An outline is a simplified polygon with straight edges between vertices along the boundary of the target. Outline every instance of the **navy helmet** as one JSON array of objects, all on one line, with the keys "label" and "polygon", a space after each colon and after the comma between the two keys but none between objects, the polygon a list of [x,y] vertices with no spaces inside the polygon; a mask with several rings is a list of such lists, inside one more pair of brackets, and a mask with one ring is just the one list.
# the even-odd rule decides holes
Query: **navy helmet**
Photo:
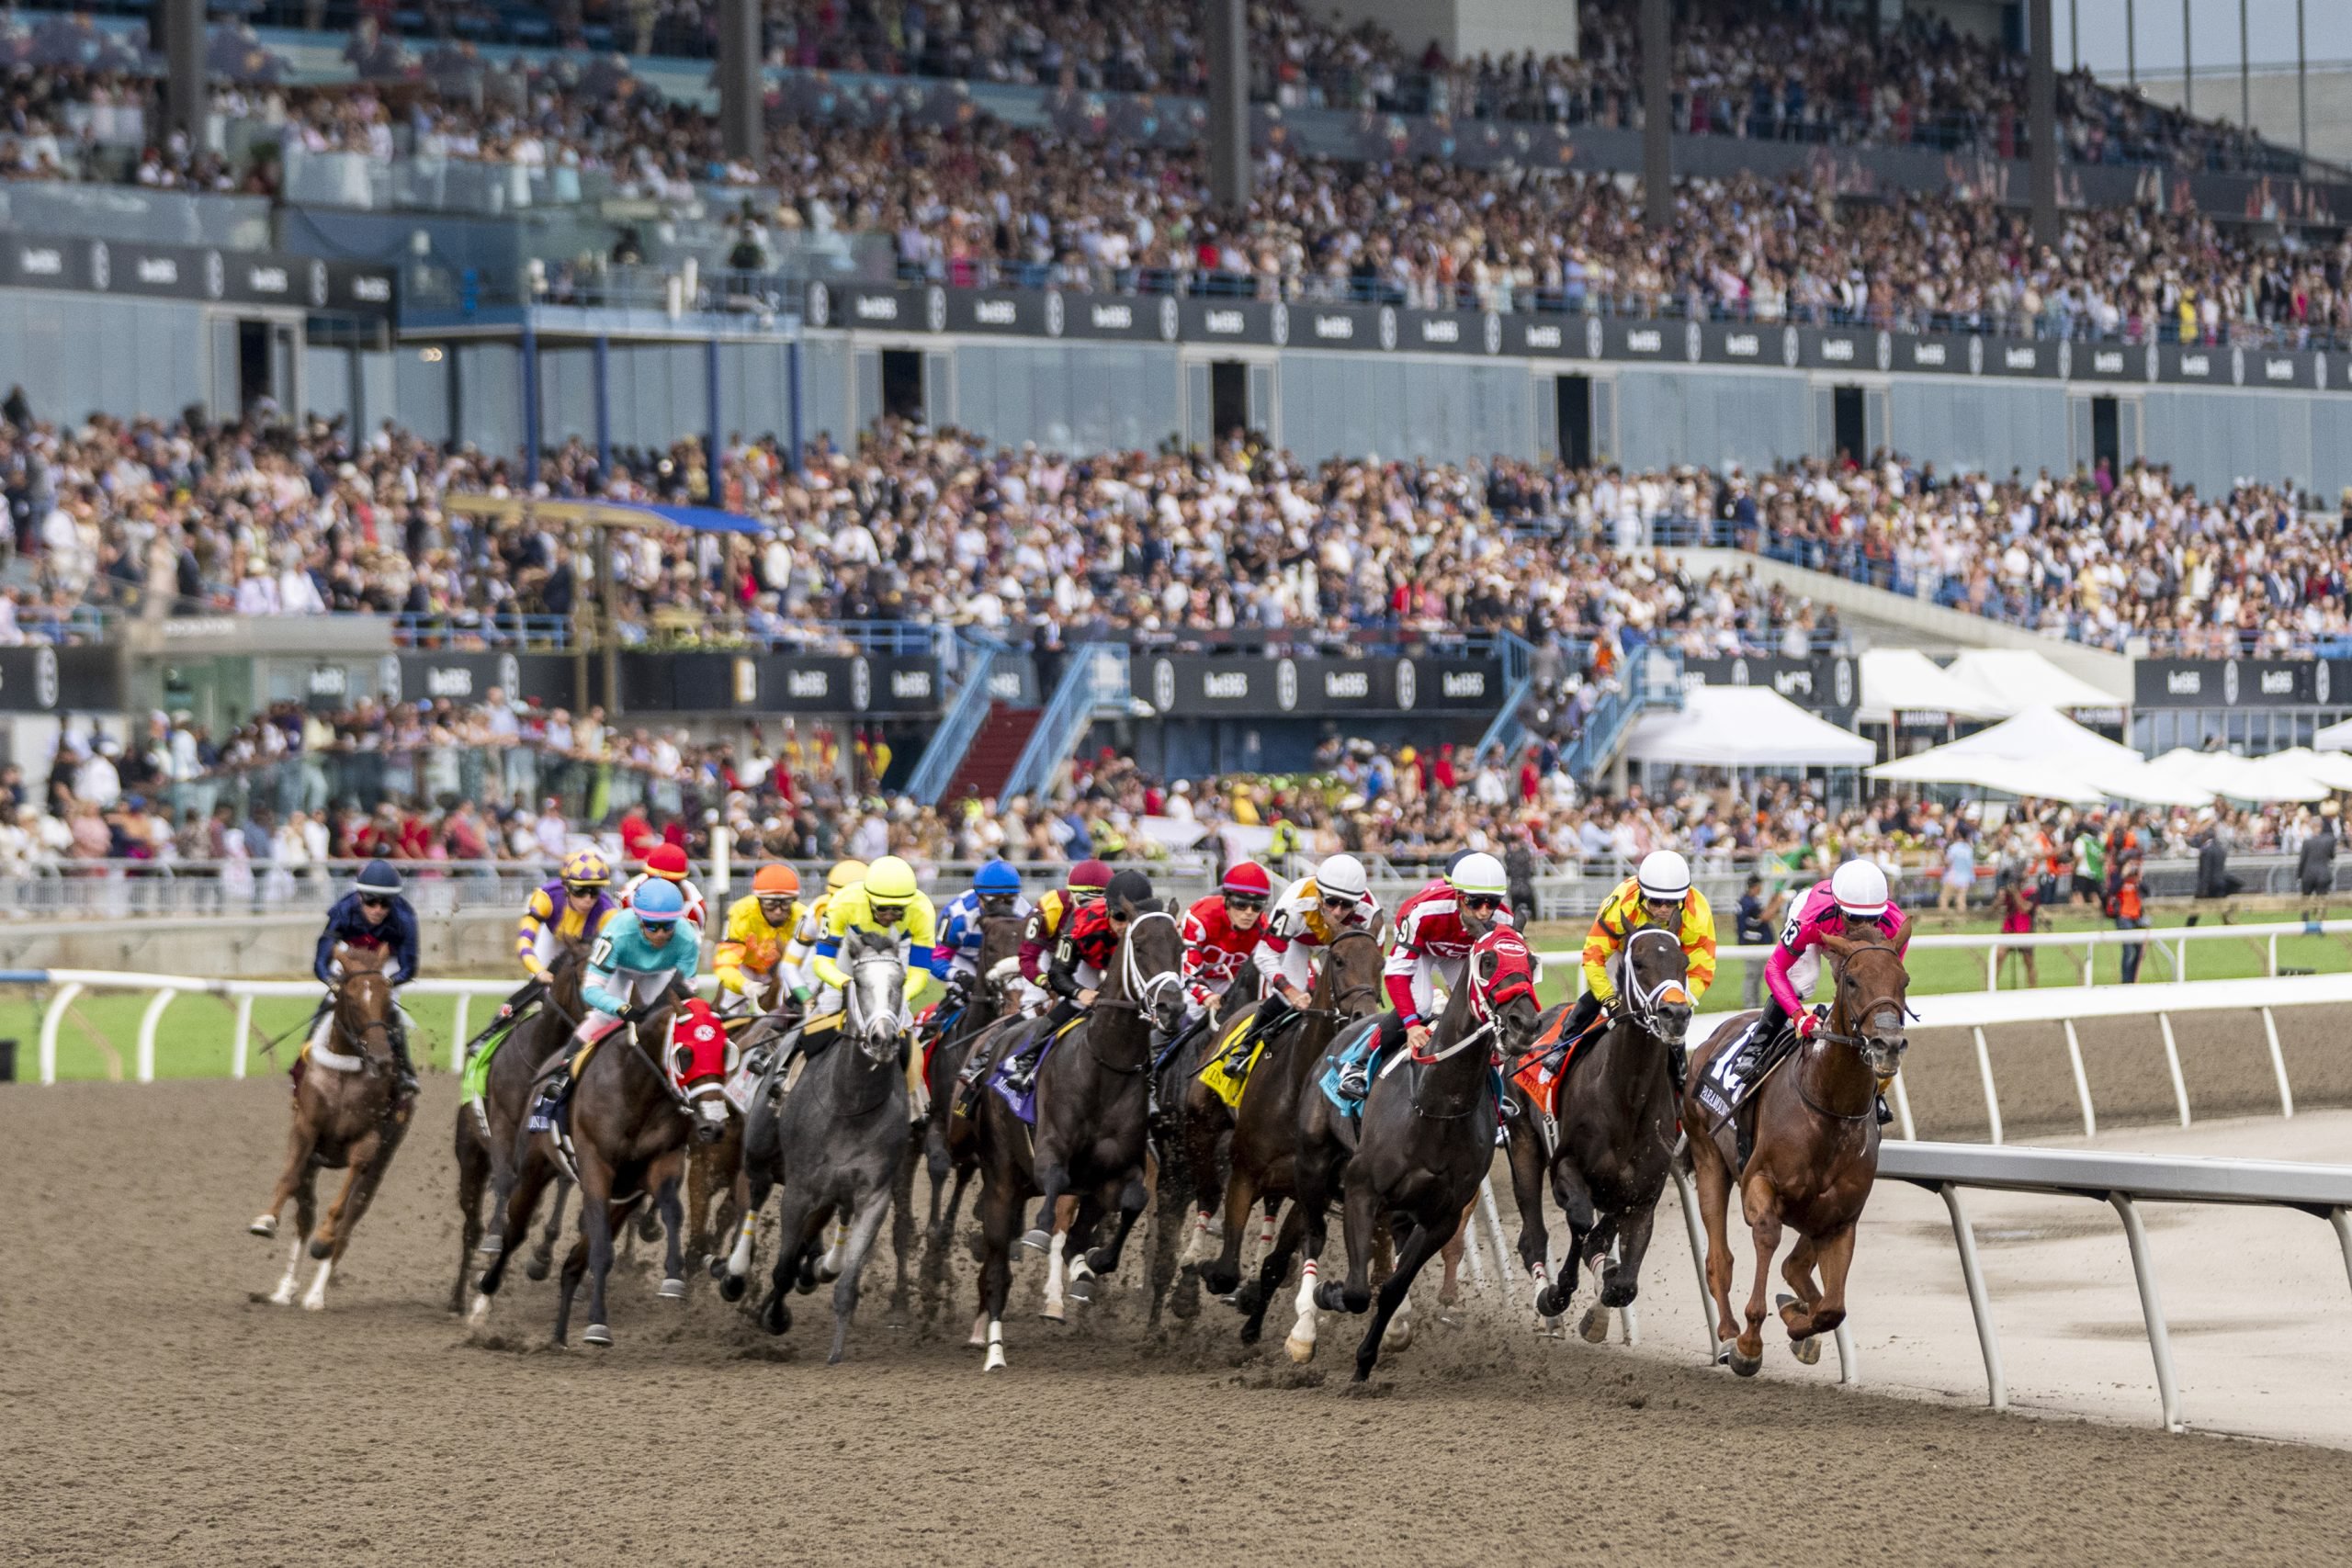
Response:
[{"label": "navy helmet", "polygon": [[358,873],[353,889],[364,897],[389,897],[398,896],[401,890],[401,881],[397,870],[388,862],[379,858],[369,861]]}]

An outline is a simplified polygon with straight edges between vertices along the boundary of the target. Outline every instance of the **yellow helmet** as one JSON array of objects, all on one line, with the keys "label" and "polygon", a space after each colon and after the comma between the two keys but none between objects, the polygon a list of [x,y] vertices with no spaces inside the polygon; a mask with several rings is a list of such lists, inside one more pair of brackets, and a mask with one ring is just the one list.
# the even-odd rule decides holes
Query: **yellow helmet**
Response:
[{"label": "yellow helmet", "polygon": [[869,901],[885,904],[902,904],[915,897],[919,891],[916,875],[912,867],[900,857],[886,856],[876,860],[866,869],[864,881]]},{"label": "yellow helmet", "polygon": [[865,863],[853,859],[845,859],[835,864],[825,878],[828,892],[837,892],[865,880],[868,874],[868,867]]}]

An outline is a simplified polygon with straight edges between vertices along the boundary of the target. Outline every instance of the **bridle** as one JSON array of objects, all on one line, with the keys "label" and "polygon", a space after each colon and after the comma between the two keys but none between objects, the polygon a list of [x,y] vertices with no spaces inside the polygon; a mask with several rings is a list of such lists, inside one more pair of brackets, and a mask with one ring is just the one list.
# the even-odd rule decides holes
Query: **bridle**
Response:
[{"label": "bridle", "polygon": [[[1904,1031],[1872,1032],[1867,1029],[1847,1032],[1825,1029],[1812,1036],[1815,1040],[1847,1046],[1866,1053],[1874,1043],[1883,1047],[1892,1042],[1898,1052],[1908,1043]],[[1839,989],[1832,1017],[1844,1012],[1843,989],[1846,973],[1853,959],[1866,953],[1884,953],[1895,958],[1900,968],[1900,950],[1892,942],[1878,938],[1853,944],[1834,964]],[[1906,1016],[1915,1021],[1920,1016],[1908,1007],[1907,1001],[1899,991],[1879,999],[1868,1010],[1871,1017],[1879,1018],[1892,1013],[1898,1022]]]},{"label": "bridle", "polygon": [[[1295,1010],[1299,1016],[1336,1022],[1360,1017],[1376,1010],[1381,989],[1378,978],[1369,981],[1360,981],[1339,989],[1327,1006],[1314,1006]],[[1336,934],[1327,949],[1325,977],[1330,977],[1340,944],[1352,940],[1372,943],[1376,953],[1379,941],[1371,932],[1358,928],[1349,928]],[[1374,1006],[1360,1011],[1350,1009],[1348,1003],[1360,997],[1371,998]]]},{"label": "bridle", "polygon": [[1180,970],[1170,969],[1145,976],[1136,953],[1136,936],[1146,924],[1153,920],[1164,920],[1176,929],[1177,919],[1165,910],[1150,908],[1130,918],[1121,942],[1119,954],[1123,995],[1115,998],[1096,997],[1094,1008],[1155,1013],[1160,1010],[1162,997],[1171,989],[1181,989],[1182,980]]},{"label": "bridle", "polygon": [[1662,1010],[1678,1004],[1689,1009],[1692,1003],[1685,977],[1661,977],[1654,983],[1645,983],[1634,964],[1635,949],[1643,941],[1652,939],[1667,942],[1679,955],[1682,945],[1673,933],[1657,926],[1643,926],[1627,938],[1621,967],[1623,992],[1631,1001],[1629,1011],[1636,1024],[1646,1033],[1662,1038],[1659,1025]]}]

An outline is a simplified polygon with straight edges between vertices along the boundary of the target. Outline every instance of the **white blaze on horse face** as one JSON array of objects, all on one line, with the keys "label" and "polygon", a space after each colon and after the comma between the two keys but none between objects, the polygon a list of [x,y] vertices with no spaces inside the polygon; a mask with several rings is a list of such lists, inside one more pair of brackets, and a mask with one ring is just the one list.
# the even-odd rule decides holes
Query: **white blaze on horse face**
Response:
[{"label": "white blaze on horse face", "polygon": [[334,1265],[331,1258],[321,1264],[311,1288],[304,1295],[301,1304],[305,1310],[315,1312],[322,1310],[325,1304],[326,1291]]},{"label": "white blaze on horse face", "polygon": [[274,1304],[289,1305],[293,1303],[298,1287],[298,1269],[305,1249],[304,1239],[298,1235],[291,1244],[286,1269],[283,1277],[269,1299]]}]

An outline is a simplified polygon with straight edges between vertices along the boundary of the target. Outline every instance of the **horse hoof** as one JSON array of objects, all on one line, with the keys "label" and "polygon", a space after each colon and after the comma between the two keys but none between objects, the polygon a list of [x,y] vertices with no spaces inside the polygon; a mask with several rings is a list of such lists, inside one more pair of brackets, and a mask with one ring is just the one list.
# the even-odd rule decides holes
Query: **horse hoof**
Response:
[{"label": "horse hoof", "polygon": [[469,1325],[478,1327],[487,1322],[491,1309],[491,1297],[477,1293],[467,1314]]},{"label": "horse hoof", "polygon": [[603,1348],[611,1348],[614,1339],[607,1325],[598,1323],[588,1325],[582,1337],[582,1344]]},{"label": "horse hoof", "polygon": [[1316,1343],[1313,1339],[1303,1340],[1294,1336],[1285,1339],[1284,1348],[1289,1359],[1295,1364],[1304,1365],[1312,1360],[1316,1351]]},{"label": "horse hoof", "polygon": [[1090,1303],[1095,1300],[1096,1276],[1090,1274],[1073,1277],[1069,1285],[1067,1293],[1070,1300]]},{"label": "horse hoof", "polygon": [[1563,1292],[1555,1281],[1540,1287],[1533,1303],[1536,1313],[1546,1321],[1555,1321],[1562,1316],[1568,1303],[1567,1293]]},{"label": "horse hoof", "polygon": [[1763,1363],[1761,1356],[1752,1357],[1744,1356],[1736,1347],[1729,1352],[1729,1365],[1736,1374],[1743,1378],[1754,1378],[1760,1371]]},{"label": "horse hoof", "polygon": [[659,1297],[663,1300],[683,1301],[686,1294],[686,1283],[683,1278],[671,1277],[664,1280],[658,1292]]},{"label": "horse hoof", "polygon": [[1540,1337],[1555,1339],[1566,1338],[1564,1318],[1558,1315],[1545,1316],[1538,1314],[1533,1331]]},{"label": "horse hoof", "polygon": [[1408,1349],[1413,1343],[1414,1330],[1411,1325],[1392,1320],[1391,1325],[1383,1333],[1380,1348],[1382,1354],[1396,1354]]},{"label": "horse hoof", "polygon": [[1006,1370],[1007,1364],[1005,1354],[1001,1344],[990,1344],[988,1348],[983,1369],[985,1372],[995,1372]]},{"label": "horse hoof", "polygon": [[1041,1308],[1039,1315],[1043,1320],[1059,1325],[1066,1324],[1066,1308],[1057,1303]]},{"label": "horse hoof", "polygon": [[332,1239],[314,1238],[309,1244],[308,1249],[311,1259],[322,1261],[331,1257],[334,1249],[334,1245]]},{"label": "horse hoof", "polygon": [[526,1262],[524,1271],[526,1278],[534,1281],[542,1281],[548,1278],[551,1270],[551,1259],[534,1257]]},{"label": "horse hoof", "polygon": [[1597,1303],[1589,1309],[1580,1321],[1578,1331],[1581,1337],[1589,1344],[1606,1345],[1610,1337],[1610,1307],[1601,1303]]},{"label": "horse hoof", "polygon": [[723,1274],[719,1277],[718,1292],[721,1299],[730,1303],[740,1302],[747,1292],[747,1278]]},{"label": "horse hoof", "polygon": [[1051,1243],[1048,1233],[1042,1229],[1032,1229],[1024,1234],[1021,1239],[1021,1244],[1023,1247],[1041,1252],[1046,1250]]},{"label": "horse hoof", "polygon": [[1822,1353],[1819,1337],[1808,1337],[1792,1341],[1791,1351],[1795,1359],[1802,1364],[1811,1367],[1819,1363]]},{"label": "horse hoof", "polygon": [[248,1233],[253,1235],[272,1239],[277,1235],[278,1218],[274,1213],[256,1217],[248,1226]]}]

